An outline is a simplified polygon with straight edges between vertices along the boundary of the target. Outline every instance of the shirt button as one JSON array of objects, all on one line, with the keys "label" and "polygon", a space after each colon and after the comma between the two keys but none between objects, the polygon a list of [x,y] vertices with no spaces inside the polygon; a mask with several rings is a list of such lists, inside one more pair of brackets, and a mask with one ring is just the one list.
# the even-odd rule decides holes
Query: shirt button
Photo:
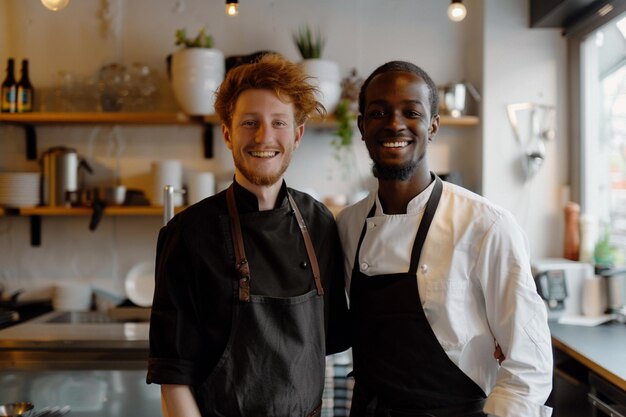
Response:
[{"label": "shirt button", "polygon": [[303,261],[300,263],[300,267],[303,269],[306,269],[308,265],[309,264],[305,261]]},{"label": "shirt button", "polygon": [[367,223],[367,226],[369,230],[370,230],[376,227],[375,223],[370,221],[370,222]]},{"label": "shirt button", "polygon": [[366,262],[362,262],[364,263],[361,263],[361,270],[366,270],[370,267],[369,266]]}]

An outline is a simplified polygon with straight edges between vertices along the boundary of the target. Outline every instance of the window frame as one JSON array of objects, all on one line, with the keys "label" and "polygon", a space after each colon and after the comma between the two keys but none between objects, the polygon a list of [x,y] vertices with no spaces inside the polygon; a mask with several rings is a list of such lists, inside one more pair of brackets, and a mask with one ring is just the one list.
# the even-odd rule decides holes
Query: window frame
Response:
[{"label": "window frame", "polygon": [[570,27],[565,28],[563,35],[567,38],[568,85],[569,97],[567,110],[570,145],[568,173],[570,188],[570,199],[581,204],[581,211],[585,211],[584,201],[585,189],[585,178],[587,167],[585,163],[585,156],[583,143],[585,128],[585,121],[582,117],[584,105],[581,84],[583,80],[581,48],[583,42],[588,35],[620,15],[626,12],[626,0],[616,0],[609,2],[614,9],[602,17],[594,11],[578,21]]}]

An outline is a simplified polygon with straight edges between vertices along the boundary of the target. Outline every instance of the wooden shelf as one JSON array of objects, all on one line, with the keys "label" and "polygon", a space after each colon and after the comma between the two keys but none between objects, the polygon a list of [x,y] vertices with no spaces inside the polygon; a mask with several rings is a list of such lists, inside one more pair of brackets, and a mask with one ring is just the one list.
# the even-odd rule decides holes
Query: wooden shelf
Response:
[{"label": "wooden shelf", "polygon": [[[85,216],[93,214],[93,209],[88,207],[73,207],[69,208],[61,207],[26,207],[17,209],[20,216]],[[163,206],[109,206],[104,209],[104,216],[157,216],[163,214]],[[177,207],[174,212],[179,212],[185,209],[183,207]]]},{"label": "wooden shelf", "polygon": [[476,116],[467,116],[455,117],[444,115],[440,115],[440,126],[460,127],[466,127],[475,126],[480,123],[480,119]]},{"label": "wooden shelf", "polygon": [[[220,123],[218,115],[209,115],[201,117],[189,116],[181,112],[34,112],[32,113],[0,113],[0,122],[8,123],[37,125],[54,124],[194,124],[203,123],[216,125]],[[478,125],[480,121],[477,116],[466,116],[456,117],[441,115],[441,126],[454,126],[461,127]],[[313,127],[334,127],[336,123],[336,118],[332,115],[323,120],[313,119],[308,123]]]},{"label": "wooden shelf", "polygon": [[[441,126],[460,127],[469,127],[479,125],[480,119],[476,116],[467,116],[455,117],[444,115],[440,115],[440,122]],[[319,119],[311,119],[306,125],[316,128],[332,128],[336,127],[336,118],[332,115],[330,115],[323,120]],[[215,115],[203,116],[203,122],[210,124],[220,124],[220,119]]]},{"label": "wooden shelf", "polygon": [[51,124],[194,124],[203,122],[200,117],[192,117],[180,112],[33,112],[31,113],[0,113],[0,122],[22,124],[38,125]]}]

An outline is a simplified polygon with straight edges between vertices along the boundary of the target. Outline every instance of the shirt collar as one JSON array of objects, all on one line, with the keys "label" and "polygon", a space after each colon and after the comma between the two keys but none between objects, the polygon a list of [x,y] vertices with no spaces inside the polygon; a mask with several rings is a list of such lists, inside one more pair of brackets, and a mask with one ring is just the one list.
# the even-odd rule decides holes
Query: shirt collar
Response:
[{"label": "shirt collar", "polygon": [[[238,208],[240,212],[255,212],[259,211],[258,201],[257,196],[241,185],[234,179],[233,180],[234,190]],[[287,188],[286,183],[283,178],[282,183],[276,202],[274,209],[281,208],[288,204],[287,197]]]},{"label": "shirt collar", "polygon": [[[425,210],[426,205],[434,188],[435,180],[435,176],[431,172],[431,183],[420,193],[408,202],[406,215],[416,214],[421,212]],[[375,216],[390,216],[383,212],[382,205],[379,199],[378,192],[376,192],[376,205]]]}]

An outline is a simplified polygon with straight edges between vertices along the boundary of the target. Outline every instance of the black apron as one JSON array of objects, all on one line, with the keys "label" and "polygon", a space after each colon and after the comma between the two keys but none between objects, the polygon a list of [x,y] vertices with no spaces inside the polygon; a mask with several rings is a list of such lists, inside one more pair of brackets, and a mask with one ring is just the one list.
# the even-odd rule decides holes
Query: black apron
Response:
[{"label": "black apron", "polygon": [[295,417],[318,416],[320,412],[325,370],[325,348],[323,294],[317,260],[304,220],[292,197],[288,194],[288,199],[301,231],[313,273],[316,288],[309,292],[295,297],[281,298],[250,294],[250,272],[244,251],[240,220],[232,185],[227,191],[227,201],[231,223],[231,232],[236,258],[237,287],[234,292],[234,307],[231,331],[227,345],[218,363],[205,382],[195,390],[196,400],[203,417],[222,417]]},{"label": "black apron", "polygon": [[[373,416],[420,416],[451,417],[484,416],[482,411],[485,395],[481,388],[453,363],[439,343],[424,313],[418,289],[416,274],[422,249],[441,196],[443,186],[439,178],[435,176],[435,184],[417,232],[412,251],[410,268],[407,273],[368,276],[360,272],[358,255],[366,230],[364,225],[357,247],[350,289],[350,300],[353,334],[353,351],[355,386],[350,417]],[[372,217],[375,211],[375,204],[367,216]]]}]

